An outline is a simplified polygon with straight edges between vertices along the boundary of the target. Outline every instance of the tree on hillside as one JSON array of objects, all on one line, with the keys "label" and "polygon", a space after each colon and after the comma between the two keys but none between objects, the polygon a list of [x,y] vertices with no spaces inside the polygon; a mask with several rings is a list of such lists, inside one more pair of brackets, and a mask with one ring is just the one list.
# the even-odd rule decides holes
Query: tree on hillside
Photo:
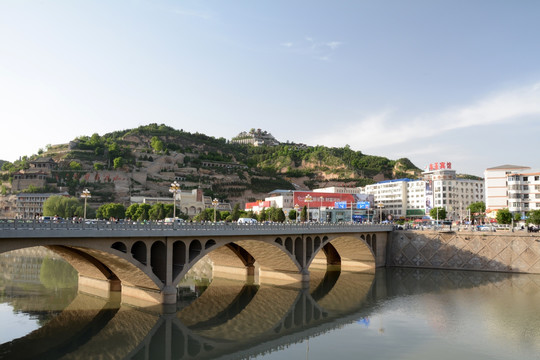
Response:
[{"label": "tree on hillside", "polygon": [[500,224],[511,224],[513,218],[511,213],[508,208],[504,208],[499,210],[498,210],[496,214],[496,221]]},{"label": "tree on hillside", "polygon": [[155,136],[151,138],[151,145],[155,152],[159,153],[165,150],[165,146],[163,142],[156,136]]},{"label": "tree on hillside", "polygon": [[118,157],[113,159],[113,165],[114,169],[116,169],[121,168],[124,164],[124,160],[122,157]]},{"label": "tree on hillside", "polygon": [[82,170],[82,166],[79,162],[75,161],[71,161],[69,165],[70,170],[78,171]]}]

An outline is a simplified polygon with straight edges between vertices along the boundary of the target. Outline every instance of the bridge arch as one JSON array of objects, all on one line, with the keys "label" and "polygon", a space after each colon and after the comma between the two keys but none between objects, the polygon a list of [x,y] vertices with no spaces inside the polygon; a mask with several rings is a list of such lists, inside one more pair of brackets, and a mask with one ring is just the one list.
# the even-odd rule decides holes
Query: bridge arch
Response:
[{"label": "bridge arch", "polygon": [[[321,269],[330,266],[338,265],[343,270],[360,270],[368,268],[375,268],[375,258],[370,246],[366,241],[364,235],[357,236],[353,235],[342,235],[333,237],[324,236],[321,244],[317,247],[313,247],[314,251],[313,255],[308,259],[307,266]],[[366,236],[371,239],[370,235]]]},{"label": "bridge arch", "polygon": [[[255,275],[255,267],[259,267],[259,278],[276,278],[296,281],[301,280],[301,276],[304,250],[301,236],[296,239],[293,247],[292,239],[288,236],[284,245],[290,244],[292,252],[277,242],[263,242],[256,239],[246,239],[216,244],[203,249],[199,240],[193,240],[189,242],[189,257],[184,263],[172,260],[177,265],[172,285],[176,286],[182,279],[190,268],[206,255],[212,260],[214,274],[225,273],[230,275],[235,274],[240,276]],[[173,252],[173,259],[175,254],[180,254],[177,258],[183,254],[184,248],[179,244]]]}]

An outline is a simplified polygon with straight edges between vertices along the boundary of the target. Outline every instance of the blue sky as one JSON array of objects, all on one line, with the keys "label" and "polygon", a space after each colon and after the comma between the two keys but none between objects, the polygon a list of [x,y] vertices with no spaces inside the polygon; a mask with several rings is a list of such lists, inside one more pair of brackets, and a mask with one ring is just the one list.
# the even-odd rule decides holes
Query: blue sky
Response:
[{"label": "blue sky", "polygon": [[154,122],[189,131],[227,138],[254,127],[269,131],[279,140],[340,147],[348,144],[355,150],[396,159],[407,156],[419,168],[433,162],[450,161],[458,172],[481,175],[486,168],[504,164],[524,165],[539,169],[540,103],[540,1],[515,1],[279,1],[40,1],[6,0],[0,1],[0,118],[6,135],[0,144],[0,159],[12,161],[23,155],[30,155],[49,144],[65,143],[78,136],[132,128]]}]

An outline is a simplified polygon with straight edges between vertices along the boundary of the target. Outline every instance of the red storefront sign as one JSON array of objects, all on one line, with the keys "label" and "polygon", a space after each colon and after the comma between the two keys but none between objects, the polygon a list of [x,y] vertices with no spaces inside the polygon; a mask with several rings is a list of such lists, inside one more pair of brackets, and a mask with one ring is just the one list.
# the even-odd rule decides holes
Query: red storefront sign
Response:
[{"label": "red storefront sign", "polygon": [[295,191],[294,194],[293,204],[301,207],[308,206],[308,202],[306,200],[306,196],[311,196],[311,201],[309,202],[309,206],[314,208],[317,207],[334,207],[335,202],[347,202],[349,208],[351,203],[357,204],[355,203],[359,200],[353,194],[331,193],[300,191]]}]

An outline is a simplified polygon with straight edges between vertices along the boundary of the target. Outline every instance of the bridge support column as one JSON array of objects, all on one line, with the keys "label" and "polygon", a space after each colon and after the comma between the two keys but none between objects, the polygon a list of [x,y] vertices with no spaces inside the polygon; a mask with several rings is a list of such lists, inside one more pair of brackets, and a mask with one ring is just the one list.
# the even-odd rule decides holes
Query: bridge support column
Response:
[{"label": "bridge support column", "polygon": [[303,268],[305,269],[302,269],[301,274],[302,278],[301,279],[302,282],[308,282],[309,284],[310,278],[310,273],[308,269],[307,268]]},{"label": "bridge support column", "polygon": [[112,292],[121,292],[121,284],[120,280],[116,279],[111,280],[103,279],[98,279],[80,275],[78,277],[78,291],[84,293],[92,295],[103,298],[109,298]]},{"label": "bridge support column", "polygon": [[221,277],[229,279],[240,280],[244,281],[245,280],[249,280],[253,279],[254,282],[256,282],[258,276],[256,276],[255,267],[251,265],[240,267],[233,266],[219,265],[213,264],[213,270],[212,277]]},{"label": "bridge support column", "polygon": [[170,304],[176,304],[177,298],[177,289],[172,286],[166,286],[161,290],[137,287],[126,285],[122,285],[122,303],[130,304],[135,306],[142,307],[159,304],[165,305]]}]

